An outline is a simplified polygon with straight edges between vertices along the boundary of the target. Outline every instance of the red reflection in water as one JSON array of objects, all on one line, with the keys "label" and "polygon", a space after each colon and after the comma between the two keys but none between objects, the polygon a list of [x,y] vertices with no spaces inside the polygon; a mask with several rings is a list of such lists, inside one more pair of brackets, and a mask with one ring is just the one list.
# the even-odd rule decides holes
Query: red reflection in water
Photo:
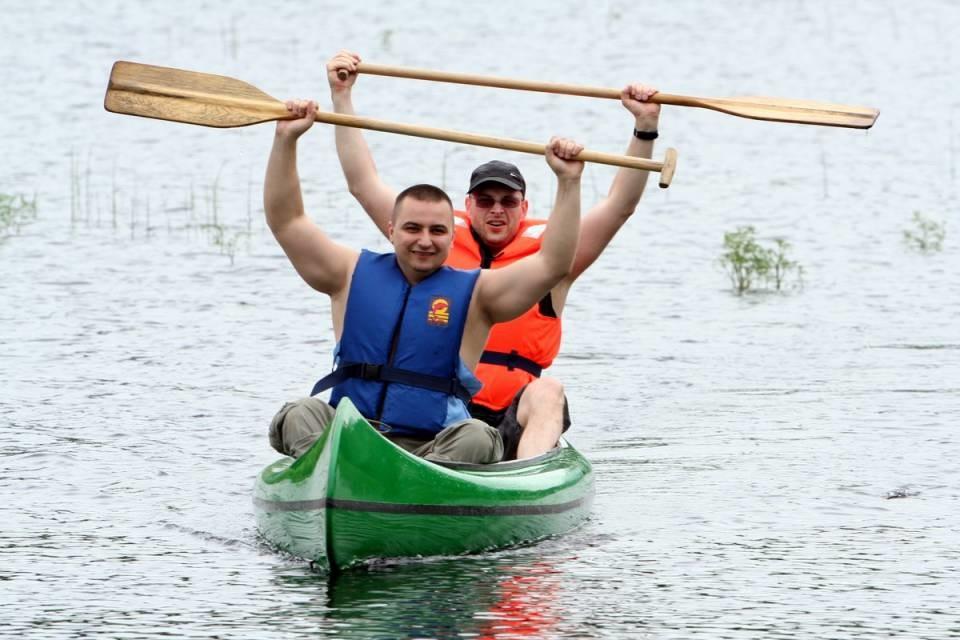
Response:
[{"label": "red reflection in water", "polygon": [[498,585],[499,598],[487,611],[475,614],[477,618],[485,619],[479,630],[479,637],[484,640],[507,637],[544,637],[559,621],[555,606],[559,580],[553,576],[560,573],[547,563],[541,562],[529,567],[523,567],[523,574],[506,576]]}]

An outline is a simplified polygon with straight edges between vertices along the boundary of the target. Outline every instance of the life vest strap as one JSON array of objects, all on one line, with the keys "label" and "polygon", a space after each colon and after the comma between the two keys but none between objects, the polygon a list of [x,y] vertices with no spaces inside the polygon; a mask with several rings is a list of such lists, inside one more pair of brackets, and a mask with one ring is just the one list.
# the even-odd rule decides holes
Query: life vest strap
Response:
[{"label": "life vest strap", "polygon": [[314,396],[343,382],[349,378],[358,378],[364,380],[388,383],[395,383],[422,388],[455,396],[468,404],[472,396],[459,379],[434,376],[379,364],[365,363],[350,363],[339,366],[336,370],[319,380],[309,395]]},{"label": "life vest strap", "polygon": [[541,376],[543,369],[539,364],[534,361],[519,355],[517,351],[514,350],[508,353],[489,351],[484,351],[481,356],[480,363],[504,366],[509,370],[520,369],[538,378]]}]

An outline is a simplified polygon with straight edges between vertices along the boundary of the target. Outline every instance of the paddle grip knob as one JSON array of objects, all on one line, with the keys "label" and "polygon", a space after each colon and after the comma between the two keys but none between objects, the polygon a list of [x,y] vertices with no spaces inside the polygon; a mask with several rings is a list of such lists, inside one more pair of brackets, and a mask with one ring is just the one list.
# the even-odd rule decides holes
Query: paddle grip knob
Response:
[{"label": "paddle grip knob", "polygon": [[668,148],[665,153],[665,155],[660,172],[659,187],[662,188],[666,188],[670,186],[676,170],[677,158],[677,151],[673,148]]}]

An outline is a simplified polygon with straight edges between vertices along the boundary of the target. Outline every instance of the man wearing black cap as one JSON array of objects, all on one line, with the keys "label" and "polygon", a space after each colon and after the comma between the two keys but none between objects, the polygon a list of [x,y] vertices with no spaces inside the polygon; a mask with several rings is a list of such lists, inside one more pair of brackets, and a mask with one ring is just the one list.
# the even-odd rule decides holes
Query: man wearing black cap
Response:
[{"label": "man wearing black cap", "polygon": [[[541,376],[559,351],[561,332],[560,316],[571,284],[595,261],[638,204],[649,172],[620,168],[606,197],[591,208],[582,219],[576,256],[570,274],[524,315],[510,322],[494,326],[475,373],[484,385],[470,403],[471,416],[497,426],[505,443],[505,459],[530,457],[548,451],[571,423],[562,386],[557,379]],[[470,177],[464,212],[456,212],[456,237],[447,264],[459,268],[500,268],[537,251],[546,221],[527,218],[526,182],[516,165],[493,160],[477,167]],[[380,179],[370,152],[359,129],[335,127],[337,151],[350,190],[382,232],[386,235],[395,191]],[[659,115],[659,105],[647,101],[657,90],[641,85],[630,85],[622,91],[621,101],[636,120],[626,155],[651,158]],[[343,50],[328,62],[327,69],[334,111],[353,115],[351,92],[360,57]],[[344,81],[337,75],[344,70],[349,73]]]}]

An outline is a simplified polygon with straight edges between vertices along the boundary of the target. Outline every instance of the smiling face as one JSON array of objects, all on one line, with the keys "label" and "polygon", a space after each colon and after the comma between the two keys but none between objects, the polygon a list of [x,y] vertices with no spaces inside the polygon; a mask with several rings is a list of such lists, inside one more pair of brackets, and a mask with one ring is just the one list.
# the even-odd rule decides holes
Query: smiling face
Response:
[{"label": "smiling face", "polygon": [[522,192],[494,182],[488,182],[480,185],[466,197],[466,210],[473,229],[481,239],[489,248],[497,250],[502,249],[511,242],[517,233],[520,224],[527,212],[528,204]]},{"label": "smiling face", "polygon": [[448,256],[454,237],[452,207],[445,200],[433,201],[425,201],[410,197],[405,197],[397,204],[389,229],[389,238],[395,250],[399,266],[408,280],[413,283],[419,282],[440,268]]}]

